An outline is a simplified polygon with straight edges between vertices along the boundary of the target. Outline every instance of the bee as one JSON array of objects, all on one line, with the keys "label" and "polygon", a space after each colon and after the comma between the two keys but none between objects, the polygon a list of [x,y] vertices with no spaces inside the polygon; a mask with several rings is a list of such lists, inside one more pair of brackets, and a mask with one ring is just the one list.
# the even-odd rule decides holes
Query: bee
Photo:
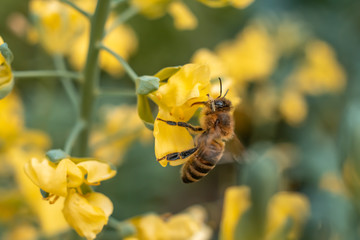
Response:
[{"label": "bee", "polygon": [[[159,161],[165,159],[168,161],[176,161],[174,160],[189,158],[189,160],[185,162],[181,169],[181,178],[184,183],[190,183],[197,182],[209,173],[216,165],[222,157],[225,149],[225,142],[231,139],[235,136],[234,131],[234,121],[231,112],[232,108],[232,104],[229,99],[225,98],[229,90],[222,96],[222,83],[219,77],[220,87],[220,95],[213,100],[208,93],[208,101],[192,103],[192,106],[199,104],[204,105],[200,116],[200,126],[194,126],[185,122],[179,122],[169,121],[158,118],[156,119],[173,126],[184,127],[191,131],[190,132],[199,134],[195,138],[195,147],[191,149],[181,152],[170,153],[161,158],[157,159]],[[238,151],[244,150],[239,140],[236,138],[238,142]]]}]

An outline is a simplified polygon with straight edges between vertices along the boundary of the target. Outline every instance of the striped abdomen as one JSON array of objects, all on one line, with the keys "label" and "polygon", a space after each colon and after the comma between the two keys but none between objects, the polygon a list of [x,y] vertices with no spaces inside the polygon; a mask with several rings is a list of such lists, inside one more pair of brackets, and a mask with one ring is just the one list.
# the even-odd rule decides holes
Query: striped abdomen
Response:
[{"label": "striped abdomen", "polygon": [[208,174],[210,170],[212,170],[220,159],[223,153],[224,147],[223,142],[219,143],[216,141],[212,141],[208,146],[204,145],[198,149],[198,150],[191,159],[184,164],[181,170],[181,178],[184,183],[189,183],[196,182]]}]

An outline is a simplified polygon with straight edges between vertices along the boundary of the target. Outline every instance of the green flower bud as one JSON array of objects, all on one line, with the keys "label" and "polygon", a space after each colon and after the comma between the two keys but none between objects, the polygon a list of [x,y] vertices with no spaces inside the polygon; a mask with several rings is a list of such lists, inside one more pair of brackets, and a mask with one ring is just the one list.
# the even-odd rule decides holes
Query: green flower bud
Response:
[{"label": "green flower bud", "polygon": [[150,93],[158,89],[159,87],[159,83],[160,79],[156,77],[152,76],[141,76],[135,81],[137,81],[136,85],[137,85],[136,93],[141,95],[145,95]]}]

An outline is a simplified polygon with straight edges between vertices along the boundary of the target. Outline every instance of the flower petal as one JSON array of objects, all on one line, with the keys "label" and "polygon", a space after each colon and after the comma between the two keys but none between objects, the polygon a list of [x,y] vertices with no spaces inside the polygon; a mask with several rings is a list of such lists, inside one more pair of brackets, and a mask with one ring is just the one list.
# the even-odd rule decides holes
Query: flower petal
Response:
[{"label": "flower petal", "polygon": [[116,175],[116,171],[112,169],[110,165],[96,160],[89,160],[91,161],[86,161],[80,162],[80,163],[76,165],[81,169],[82,169],[84,174],[87,174],[86,181],[91,184],[93,184],[106,180],[115,176]]},{"label": "flower petal", "polygon": [[91,193],[83,196],[75,192],[75,190],[71,190],[65,200],[63,212],[64,216],[67,221],[77,232],[80,236],[84,236],[88,239],[94,239],[98,233],[102,230],[103,226],[107,223],[109,215],[113,212],[113,205],[111,201],[104,195],[100,193]]}]

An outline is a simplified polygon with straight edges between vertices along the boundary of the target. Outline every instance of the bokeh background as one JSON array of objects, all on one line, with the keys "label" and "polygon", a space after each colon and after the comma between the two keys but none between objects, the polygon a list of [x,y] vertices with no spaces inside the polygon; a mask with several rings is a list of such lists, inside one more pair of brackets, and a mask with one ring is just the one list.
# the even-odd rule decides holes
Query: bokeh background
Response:
[{"label": "bokeh background", "polygon": [[[232,7],[211,8],[193,0],[183,1],[198,19],[198,26],[193,30],[179,30],[174,27],[173,20],[168,14],[160,18],[150,20],[140,14],[135,16],[126,23],[134,30],[138,44],[136,51],[129,59],[129,63],[139,75],[152,75],[164,67],[182,65],[195,61],[197,50],[206,48],[219,58],[226,59],[229,71],[237,79],[230,88],[241,100],[234,113],[236,121],[236,134],[243,143],[251,159],[267,155],[277,170],[268,170],[268,165],[260,165],[254,173],[251,162],[219,164],[207,177],[195,184],[184,185],[179,178],[179,167],[162,167],[156,162],[152,132],[141,125],[134,126],[136,121],[129,117],[136,104],[136,96],[115,96],[102,98],[97,101],[94,131],[105,137],[114,133],[111,127],[122,133],[114,145],[108,146],[100,153],[114,158],[118,171],[116,176],[95,189],[110,197],[115,207],[113,216],[121,220],[150,212],[163,213],[176,213],[196,204],[204,205],[208,213],[208,223],[215,231],[212,239],[216,239],[221,215],[224,192],[228,186],[245,183],[258,193],[273,187],[275,192],[285,190],[303,193],[309,199],[311,214],[299,239],[360,239],[359,224],[360,154],[358,148],[360,133],[360,57],[359,53],[360,33],[360,2],[356,0],[256,0],[249,7],[240,10]],[[15,91],[20,98],[24,111],[24,123],[27,129],[36,129],[47,133],[51,139],[51,148],[62,148],[75,120],[74,111],[59,82],[55,79],[29,79],[16,80]],[[28,1],[2,1],[0,9],[0,35],[7,42],[15,57],[11,68],[16,71],[54,68],[52,57],[38,44],[31,44],[23,30],[26,20],[30,21]],[[11,209],[0,211],[0,238],[14,239],[10,233],[16,224],[31,219],[27,203],[21,196],[15,171],[11,164],[1,163],[2,168],[0,178],[1,186],[0,209]],[[110,88],[116,86],[133,92],[134,84],[126,74],[115,76],[102,71],[102,86]],[[237,76],[236,68],[249,73],[246,77]],[[275,172],[275,186],[268,186]],[[99,234],[99,239],[107,239],[107,234]],[[5,121],[0,124],[0,130],[6,128]],[[115,110],[108,105],[123,106]],[[70,239],[75,238],[74,234],[66,236]],[[154,115],[157,108],[153,105]]]}]

